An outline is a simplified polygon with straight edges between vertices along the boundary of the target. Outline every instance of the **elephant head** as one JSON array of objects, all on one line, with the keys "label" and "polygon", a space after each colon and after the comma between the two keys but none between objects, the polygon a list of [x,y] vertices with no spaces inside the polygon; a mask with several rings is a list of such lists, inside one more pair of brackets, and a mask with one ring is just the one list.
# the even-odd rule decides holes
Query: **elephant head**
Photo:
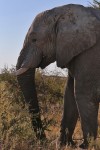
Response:
[{"label": "elephant head", "polygon": [[51,63],[55,61],[57,62],[57,66],[62,68],[67,66],[67,65],[73,58],[74,57],[93,46],[96,42],[96,33],[95,29],[98,24],[96,17],[88,11],[85,7],[78,5],[68,5],[56,8],[46,11],[37,15],[32,24],[26,36],[17,64],[17,69],[20,69],[19,71],[17,70],[17,74],[21,74],[27,70],[29,68],[35,68],[39,67],[44,68],[50,64]]},{"label": "elephant head", "polygon": [[[36,91],[35,88],[35,78],[34,80],[35,72],[35,68],[39,67],[44,68],[50,64],[51,63],[55,61],[57,62],[57,66],[62,68],[67,67],[74,57],[94,46],[97,40],[98,36],[98,22],[97,18],[93,15],[92,11],[87,8],[84,7],[79,5],[64,5],[66,6],[59,7],[49,10],[46,11],[37,15],[32,24],[27,34],[19,57],[18,60],[16,68],[17,68],[17,72],[16,72],[18,80],[24,95],[25,99],[30,105],[29,109],[33,114],[35,113],[39,113],[39,109]],[[36,124],[33,118],[33,125],[35,129],[37,125],[41,130],[42,126],[39,114],[37,118],[37,122]],[[42,131],[43,135],[45,134]]]},{"label": "elephant head", "polygon": [[[50,12],[45,12],[38,15],[33,22],[26,36],[22,50],[18,59],[17,67],[18,69],[23,68],[35,68],[40,67],[44,68],[45,67],[52,62],[54,62],[56,58],[56,50],[55,52],[56,46],[56,30],[55,25],[56,27],[56,23],[55,19],[57,20],[57,18],[55,18],[52,15],[52,11]],[[26,70],[24,71],[23,69],[24,73]]]},{"label": "elephant head", "polygon": [[[43,68],[45,67],[52,62],[54,62],[56,58],[55,47],[56,49],[56,22],[54,17],[52,17],[52,10],[49,14],[49,12],[45,12],[38,15],[33,22],[26,36],[19,58],[16,66],[17,72],[16,71],[18,81],[19,83],[25,98],[25,100],[29,105],[29,112],[33,114],[32,121],[33,127],[35,131],[38,138],[44,138],[45,136],[42,125],[39,112],[39,108],[38,104],[37,95],[35,87],[35,78],[34,80],[35,72],[35,68],[39,67]],[[34,116],[35,114],[35,118]]]}]

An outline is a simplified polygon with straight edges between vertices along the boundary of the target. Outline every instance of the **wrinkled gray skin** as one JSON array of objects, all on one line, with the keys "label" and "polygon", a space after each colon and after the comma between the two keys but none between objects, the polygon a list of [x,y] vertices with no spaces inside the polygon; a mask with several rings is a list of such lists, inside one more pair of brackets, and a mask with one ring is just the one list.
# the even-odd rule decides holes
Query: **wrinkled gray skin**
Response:
[{"label": "wrinkled gray skin", "polygon": [[[82,131],[83,131],[84,143],[80,147],[84,148],[88,147],[87,137],[94,137],[95,140],[97,136],[97,127],[98,129],[97,120],[98,110],[100,95],[100,11],[92,8],[86,8],[80,5],[75,5],[71,4],[49,10],[46,11],[37,15],[30,28],[26,36],[22,50],[18,59],[17,66],[17,72],[18,80],[25,97],[26,103],[31,101],[29,110],[38,110],[35,112],[39,113],[38,102],[35,87],[34,78],[35,68],[39,67],[44,68],[51,63],[55,61],[57,62],[57,66],[63,68],[68,68],[68,82],[65,90],[64,101],[64,109],[63,116],[61,124],[61,135],[60,137],[61,145],[70,143],[73,145],[72,137],[77,120],[79,115],[81,119]],[[32,104],[36,101],[36,105]],[[40,128],[44,128],[40,124]],[[45,138],[45,136],[43,130],[43,134]],[[39,123],[41,124],[41,119]],[[33,125],[35,129],[36,126]],[[40,116],[37,117],[40,119]],[[66,134],[66,130],[68,131]]]}]

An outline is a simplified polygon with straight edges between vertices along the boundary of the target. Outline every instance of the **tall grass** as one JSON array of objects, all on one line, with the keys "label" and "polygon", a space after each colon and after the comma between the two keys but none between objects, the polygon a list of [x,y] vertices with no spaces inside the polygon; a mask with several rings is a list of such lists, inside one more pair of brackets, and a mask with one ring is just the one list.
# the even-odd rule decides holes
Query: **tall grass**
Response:
[{"label": "tall grass", "polygon": [[[0,75],[0,147],[2,147],[2,150],[50,150],[54,150],[58,149],[59,145],[57,142],[59,135],[60,124],[62,115],[63,105],[63,99],[64,87],[67,79],[62,77],[56,76],[46,76],[39,70],[36,71],[36,85],[41,113],[41,117],[45,130],[45,132],[47,137],[47,141],[41,143],[41,142],[36,140],[35,134],[32,128],[31,121],[31,117],[28,111],[28,107],[25,103],[24,98],[22,92],[21,92],[15,76],[14,73],[15,70],[13,68],[9,70],[5,67]],[[80,127],[80,122],[78,121],[73,137],[75,139],[77,139],[78,143],[80,143],[82,138],[82,133]],[[92,148],[91,148],[94,143],[93,141],[91,146],[90,144],[90,149],[92,150]],[[99,139],[97,145],[100,145]],[[67,147],[66,150],[72,149]],[[97,150],[99,150],[100,147],[97,147]],[[99,123],[100,121],[100,114],[99,116]]]},{"label": "tall grass", "polygon": [[[2,145],[2,150],[14,150],[12,149],[19,150],[24,150],[39,149],[39,147],[44,148],[42,149],[46,148],[46,145],[41,147],[41,143],[39,143],[36,139],[34,132],[32,129],[31,121],[31,117],[29,113],[28,112],[28,106],[25,104],[24,99],[22,92],[21,92],[15,76],[14,73],[14,69],[7,70],[9,69],[5,68],[0,75],[0,126],[0,141]],[[50,130],[54,129],[56,133],[59,131],[59,127],[57,123],[57,122],[60,121],[59,113],[61,117],[61,108],[58,112],[58,109],[63,106],[61,106],[63,103],[62,98],[63,92],[63,88],[65,81],[65,79],[58,79],[55,77],[47,77],[43,75],[38,70],[36,73],[36,85],[38,93],[38,97],[41,110],[41,116],[45,129],[46,134],[48,138],[49,142],[53,140],[58,136],[55,133],[49,136]],[[48,144],[48,149],[52,147],[52,146]],[[57,120],[53,118],[56,116]]]},{"label": "tall grass", "polygon": [[[26,145],[27,141],[29,143],[32,139],[34,142],[34,133],[31,126],[30,115],[29,115],[27,107],[24,102],[22,93],[21,92],[17,83],[16,77],[14,75],[12,71],[11,72],[5,69],[0,76],[0,117],[0,138],[2,146],[2,150],[11,150],[16,149],[21,146],[21,148]],[[25,145],[24,144],[25,142]]]}]

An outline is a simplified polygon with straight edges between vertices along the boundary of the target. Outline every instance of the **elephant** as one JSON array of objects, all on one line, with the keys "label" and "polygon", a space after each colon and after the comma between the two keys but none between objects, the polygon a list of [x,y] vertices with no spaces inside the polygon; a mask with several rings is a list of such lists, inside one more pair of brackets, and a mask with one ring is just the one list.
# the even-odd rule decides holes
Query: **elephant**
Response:
[{"label": "elephant", "polygon": [[44,130],[41,119],[39,107],[35,85],[35,70],[39,67],[43,69],[50,64],[56,61],[58,67],[68,69],[68,79],[64,95],[64,106],[59,139],[61,146],[68,144],[74,145],[73,137],[73,133],[79,116],[81,121],[81,126],[83,133],[84,142],[79,146],[84,149],[89,146],[89,142],[88,138],[92,137],[95,141],[97,137],[98,123],[98,111],[100,99],[100,10],[90,7],[85,7],[81,5],[75,4],[67,4],[69,5],[60,6],[43,12],[38,14],[31,25],[25,38],[23,46],[17,61],[16,69],[16,73],[17,79],[24,96],[25,100],[29,105],[29,111],[32,115],[32,125],[37,137],[41,140],[46,138]]}]

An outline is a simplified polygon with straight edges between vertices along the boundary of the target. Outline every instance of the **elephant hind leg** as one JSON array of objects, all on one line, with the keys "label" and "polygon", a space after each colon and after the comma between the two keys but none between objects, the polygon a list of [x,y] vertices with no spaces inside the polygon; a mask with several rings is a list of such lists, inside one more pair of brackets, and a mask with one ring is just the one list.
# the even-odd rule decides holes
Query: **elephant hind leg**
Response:
[{"label": "elephant hind leg", "polygon": [[78,116],[78,111],[74,95],[74,80],[71,76],[69,72],[68,74],[68,78],[67,85],[65,90],[64,101],[64,109],[63,116],[61,124],[61,132],[60,130],[61,134],[60,137],[61,145],[65,145],[68,144],[73,145],[75,144],[72,139],[72,136],[77,122]]}]

